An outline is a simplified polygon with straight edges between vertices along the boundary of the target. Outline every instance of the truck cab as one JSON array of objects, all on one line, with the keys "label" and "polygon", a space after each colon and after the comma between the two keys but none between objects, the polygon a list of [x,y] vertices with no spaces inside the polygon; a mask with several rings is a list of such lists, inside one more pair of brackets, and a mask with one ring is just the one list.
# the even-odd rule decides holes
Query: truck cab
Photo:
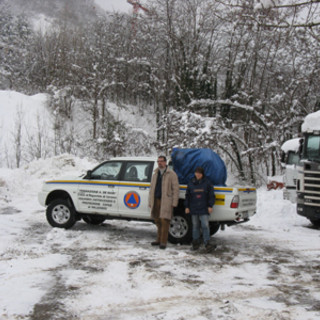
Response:
[{"label": "truck cab", "polygon": [[298,170],[297,193],[297,213],[307,218],[316,226],[320,226],[320,111],[310,114],[306,117],[302,126],[302,131],[304,135],[304,142],[302,150],[301,159]]}]

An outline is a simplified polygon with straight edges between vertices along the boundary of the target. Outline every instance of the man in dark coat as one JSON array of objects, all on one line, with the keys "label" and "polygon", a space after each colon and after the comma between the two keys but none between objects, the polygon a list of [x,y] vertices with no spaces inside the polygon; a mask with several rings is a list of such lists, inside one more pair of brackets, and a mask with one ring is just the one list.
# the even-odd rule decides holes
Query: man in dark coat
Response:
[{"label": "man in dark coat", "polygon": [[215,196],[213,186],[209,180],[205,176],[203,168],[199,167],[195,171],[195,176],[188,184],[186,192],[185,205],[185,214],[192,214],[192,233],[193,239],[192,246],[193,250],[197,250],[200,246],[200,223],[201,225],[203,240],[206,249],[209,249],[210,232],[209,221],[210,214],[212,213],[214,202],[215,204]]}]

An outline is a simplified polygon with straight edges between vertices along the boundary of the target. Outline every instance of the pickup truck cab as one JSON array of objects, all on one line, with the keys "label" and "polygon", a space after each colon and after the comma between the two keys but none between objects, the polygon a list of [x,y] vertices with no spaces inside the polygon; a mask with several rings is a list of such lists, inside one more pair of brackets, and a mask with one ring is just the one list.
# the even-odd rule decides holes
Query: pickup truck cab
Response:
[{"label": "pickup truck cab", "polygon": [[[99,224],[108,219],[119,219],[145,221],[152,221],[148,204],[148,196],[152,174],[157,167],[157,157],[120,157],[105,161],[82,177],[51,180],[45,182],[41,191],[38,196],[40,204],[46,207],[46,216],[49,223],[52,227],[70,228],[79,220],[83,219],[88,224]],[[237,224],[248,221],[251,216],[256,213],[256,189],[251,187],[214,187],[216,198],[215,204],[210,219],[211,235],[219,230],[220,226]],[[192,228],[190,215],[185,215],[184,204],[186,185],[180,185],[180,196],[179,205],[175,209],[169,232],[169,242],[174,243],[187,243],[191,241],[192,233]]]}]

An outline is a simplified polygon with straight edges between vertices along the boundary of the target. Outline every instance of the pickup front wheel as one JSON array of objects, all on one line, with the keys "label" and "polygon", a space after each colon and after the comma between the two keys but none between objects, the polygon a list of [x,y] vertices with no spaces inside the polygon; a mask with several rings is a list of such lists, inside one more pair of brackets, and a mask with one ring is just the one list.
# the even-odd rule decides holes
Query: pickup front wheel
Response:
[{"label": "pickup front wheel", "polygon": [[65,229],[70,228],[75,224],[77,220],[76,217],[76,213],[74,208],[70,201],[63,199],[57,199],[53,201],[52,201],[47,208],[46,213],[47,220],[52,227],[67,228]]}]

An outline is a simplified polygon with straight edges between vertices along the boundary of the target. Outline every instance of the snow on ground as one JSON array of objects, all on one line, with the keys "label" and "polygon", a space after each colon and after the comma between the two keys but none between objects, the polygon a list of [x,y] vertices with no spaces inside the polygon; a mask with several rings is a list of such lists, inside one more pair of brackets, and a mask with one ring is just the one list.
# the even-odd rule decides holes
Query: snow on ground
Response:
[{"label": "snow on ground", "polygon": [[143,222],[107,221],[99,226],[86,225],[82,220],[69,230],[52,228],[46,221],[44,208],[37,203],[37,195],[43,179],[69,175],[80,175],[96,165],[87,160],[64,155],[55,158],[33,162],[21,169],[0,169],[0,319],[7,319],[160,319],[171,320],[194,319],[198,320],[209,319],[298,319],[319,319],[320,315],[320,230],[313,228],[307,220],[297,215],[295,206],[282,198],[282,191],[267,191],[263,188],[258,191],[258,212],[249,223],[231,227],[217,233],[212,239],[219,247],[211,254],[193,253],[187,245],[169,245],[166,251],[151,247],[150,243],[155,237],[156,229],[153,224]]}]

